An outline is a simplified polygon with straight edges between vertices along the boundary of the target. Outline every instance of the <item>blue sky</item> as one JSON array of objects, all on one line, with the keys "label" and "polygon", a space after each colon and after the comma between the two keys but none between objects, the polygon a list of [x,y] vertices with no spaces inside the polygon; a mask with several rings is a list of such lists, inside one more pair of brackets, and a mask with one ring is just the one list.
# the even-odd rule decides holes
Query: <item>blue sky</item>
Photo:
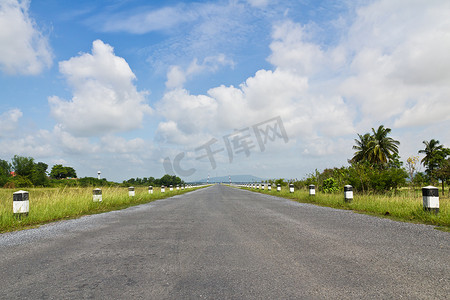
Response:
[{"label": "blue sky", "polygon": [[[52,166],[59,163],[74,167],[80,176],[95,176],[99,169],[107,179],[119,181],[133,177],[159,177],[171,170],[187,181],[231,174],[251,174],[265,178],[302,178],[316,169],[345,166],[353,154],[352,147],[357,133],[366,133],[382,124],[392,129],[392,136],[401,142],[400,155],[404,161],[421,149],[423,140],[437,139],[446,146],[450,146],[450,18],[450,1],[421,1],[402,0],[354,1],[295,1],[245,0],[223,1],[31,1],[1,0],[0,5],[0,158],[8,160],[16,154],[33,157]],[[262,148],[255,129],[257,123],[268,136]],[[207,156],[206,144],[214,154]]]}]

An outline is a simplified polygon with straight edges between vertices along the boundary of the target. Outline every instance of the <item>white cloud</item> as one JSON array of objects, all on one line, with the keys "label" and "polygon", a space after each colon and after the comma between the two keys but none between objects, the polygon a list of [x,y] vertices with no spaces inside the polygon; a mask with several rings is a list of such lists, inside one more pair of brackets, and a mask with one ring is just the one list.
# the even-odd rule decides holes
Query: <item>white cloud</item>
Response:
[{"label": "white cloud", "polygon": [[279,68],[288,69],[302,75],[311,75],[318,71],[324,63],[325,58],[324,54],[319,45],[307,41],[307,31],[305,27],[291,21],[287,21],[275,26],[272,36],[273,40],[270,46],[272,53],[269,59],[271,63]]},{"label": "white cloud", "polygon": [[121,13],[110,16],[103,25],[103,31],[124,31],[136,34],[142,34],[153,31],[164,30],[179,26],[183,23],[194,21],[199,17],[198,11],[191,9],[186,9],[185,5],[180,4],[180,5],[173,7],[163,7],[159,9],[140,12],[136,14],[128,15]]},{"label": "white cloud", "polygon": [[99,146],[94,144],[90,142],[89,138],[83,137],[76,137],[71,134],[63,129],[61,125],[56,125],[53,130],[52,134],[53,138],[53,143],[57,145],[57,147],[62,149],[65,154],[79,154],[86,155],[97,152],[100,149]]},{"label": "white cloud", "polygon": [[[323,45],[318,43],[317,31],[312,24],[303,25],[288,21],[278,23],[274,26],[270,48],[272,52],[268,59],[275,70],[260,70],[238,87],[222,86],[211,88],[206,95],[190,95],[189,91],[183,90],[184,98],[174,93],[166,93],[157,110],[167,119],[158,128],[158,134],[164,133],[166,139],[176,143],[180,135],[197,136],[204,134],[219,138],[223,135],[275,116],[281,116],[289,136],[304,156],[329,156],[335,154],[342,155],[341,161],[345,163],[351,151],[352,140],[348,137],[358,132],[362,133],[381,124],[392,127],[419,125],[441,122],[448,122],[450,113],[449,90],[448,84],[450,68],[446,53],[450,53],[450,18],[450,3],[441,1],[383,1],[374,2],[358,9],[354,18],[344,30],[341,23],[338,31],[341,35],[334,44]],[[203,96],[206,100],[202,108],[189,109],[189,104],[199,101]],[[172,107],[171,114],[162,111],[160,107]],[[181,76],[180,87],[187,76]]]},{"label": "white cloud", "polygon": [[204,59],[202,63],[199,64],[197,59],[192,60],[188,67],[184,70],[179,66],[170,66],[167,75],[166,87],[169,89],[178,88],[182,88],[185,82],[192,77],[197,74],[209,72],[210,73],[216,72],[220,67],[228,65],[233,67],[234,63],[232,60],[226,58],[224,54],[220,54],[216,56],[209,56]]},{"label": "white cloud", "polygon": [[17,128],[19,119],[21,118],[23,114],[22,114],[21,110],[16,108],[17,109],[12,109],[1,114],[0,115],[0,137],[9,135],[12,132]]},{"label": "white cloud", "polygon": [[[350,76],[344,79],[340,90],[342,95],[358,105],[367,123],[384,122],[394,118],[394,125],[398,127],[416,125],[422,125],[447,120],[450,111],[448,83],[450,79],[450,64],[447,53],[450,53],[450,1],[388,1],[384,0],[375,2],[358,10],[356,19],[349,29],[348,37],[342,42],[350,59],[347,71]],[[422,116],[433,111],[433,117],[427,119]]]},{"label": "white cloud", "polygon": [[141,138],[134,138],[130,140],[126,140],[125,138],[112,135],[103,136],[100,140],[100,147],[102,151],[113,153],[132,153],[149,152],[150,148],[148,144]]},{"label": "white cloud", "polygon": [[204,137],[204,133],[210,133],[215,131],[216,123],[214,120],[217,114],[217,104],[211,97],[203,95],[190,95],[185,89],[175,89],[166,93],[161,101],[157,105],[157,109],[158,113],[165,117],[167,121],[160,123],[157,130],[159,139],[171,143],[182,144],[190,142],[198,141],[199,138]]},{"label": "white cloud", "polygon": [[145,103],[145,92],[138,92],[134,84],[135,76],[124,59],[115,55],[112,47],[99,40],[93,42],[92,54],[85,53],[66,61],[60,62],[60,71],[66,78],[73,90],[73,97],[71,101],[65,101],[56,96],[49,97],[49,101],[52,116],[59,122],[63,130],[79,136],[93,136],[101,134],[131,130],[141,127],[144,115],[151,113],[152,109]]},{"label": "white cloud", "polygon": [[14,155],[29,156],[38,159],[45,157],[51,157],[52,155],[56,155],[57,152],[54,146],[53,141],[53,137],[50,131],[44,130],[39,130],[32,134],[28,135],[24,135],[20,132],[16,132],[17,134],[14,138],[10,138],[0,139],[0,155],[3,157],[13,157]]},{"label": "white cloud", "polygon": [[184,71],[178,66],[171,66],[168,71],[167,76],[166,87],[170,89],[174,88],[181,87],[183,86],[186,80],[186,75]]},{"label": "white cloud", "polygon": [[0,3],[0,45],[0,69],[9,74],[21,74],[34,75],[39,73],[46,67],[50,67],[52,63],[52,54],[47,39],[39,30],[33,19],[28,14],[29,4],[28,0],[18,1],[20,0],[2,0]]},{"label": "white cloud", "polygon": [[281,117],[290,138],[308,138],[320,135],[326,138],[331,138],[353,132],[352,117],[340,96],[329,97],[310,94],[307,78],[286,70],[276,69],[275,71],[261,70],[247,80],[237,88],[232,86],[228,87],[222,86],[208,90],[208,95],[190,95],[188,91],[183,89],[178,89],[167,92],[157,107],[157,111],[167,119],[160,123],[157,132],[161,139],[179,145],[190,145],[195,148],[212,137],[219,138],[224,134],[230,134],[235,129],[241,129],[267,120],[277,116]]}]

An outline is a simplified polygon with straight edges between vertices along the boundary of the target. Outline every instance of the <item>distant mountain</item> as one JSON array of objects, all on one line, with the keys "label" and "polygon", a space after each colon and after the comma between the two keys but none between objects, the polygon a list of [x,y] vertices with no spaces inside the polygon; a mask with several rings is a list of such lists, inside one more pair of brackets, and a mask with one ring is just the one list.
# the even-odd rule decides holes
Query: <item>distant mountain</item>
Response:
[{"label": "distant mountain", "polygon": [[[265,179],[251,175],[230,175],[231,181],[231,182],[235,183],[244,182],[260,182],[265,180]],[[222,176],[220,177],[212,177],[209,179],[209,183],[221,183],[221,182],[225,183],[229,183],[229,176]],[[207,178],[200,179],[200,180],[196,182],[202,182],[206,183],[207,182]]]}]

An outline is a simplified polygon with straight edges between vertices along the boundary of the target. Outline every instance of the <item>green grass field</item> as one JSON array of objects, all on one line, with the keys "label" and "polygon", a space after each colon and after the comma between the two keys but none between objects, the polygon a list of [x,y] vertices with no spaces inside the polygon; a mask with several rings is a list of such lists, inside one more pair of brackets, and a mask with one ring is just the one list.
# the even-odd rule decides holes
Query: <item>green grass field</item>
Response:
[{"label": "green grass field", "polygon": [[401,221],[434,225],[445,231],[450,231],[450,199],[447,194],[444,196],[440,195],[439,203],[440,209],[437,215],[423,210],[423,202],[421,190],[412,191],[405,189],[396,194],[375,195],[367,195],[355,194],[352,202],[348,203],[344,201],[344,192],[332,194],[321,193],[316,190],[316,196],[309,196],[309,190],[297,190],[292,194],[287,187],[283,187],[281,192],[277,192],[276,188],[271,190],[249,189],[254,191],[291,199],[298,202],[304,203],[308,203],[335,208],[351,210],[357,212],[389,218]]},{"label": "green grass field", "polygon": [[136,187],[134,197],[128,196],[128,188],[120,187],[110,187],[102,188],[102,202],[93,202],[93,188],[84,188],[64,187],[62,188],[35,188],[25,189],[29,194],[29,212],[28,216],[19,218],[13,214],[13,193],[18,190],[6,189],[0,189],[0,233],[34,227],[47,223],[59,220],[76,218],[85,215],[93,214],[126,208],[127,207],[150,202],[156,200],[165,198],[184,193],[194,190],[195,188],[184,189],[169,191],[169,187],[165,189],[165,193],[161,193],[160,188],[153,188],[153,194],[148,194],[148,187]]}]

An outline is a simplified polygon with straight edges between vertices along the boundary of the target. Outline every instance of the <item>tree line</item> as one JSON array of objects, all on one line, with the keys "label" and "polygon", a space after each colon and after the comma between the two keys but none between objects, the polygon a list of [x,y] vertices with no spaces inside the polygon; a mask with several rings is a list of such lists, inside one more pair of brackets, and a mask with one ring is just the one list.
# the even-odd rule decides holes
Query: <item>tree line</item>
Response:
[{"label": "tree line", "polygon": [[[15,155],[9,162],[0,158],[0,187],[10,188],[35,187],[40,186],[44,187],[60,185],[73,186],[103,186],[120,185],[119,183],[109,181],[104,178],[100,179],[93,177],[89,177],[77,178],[76,170],[72,167],[59,164],[54,165],[48,173],[48,164],[41,162],[35,162],[34,158]],[[178,177],[165,174],[162,178],[147,177],[125,180],[121,185],[128,186],[148,185],[157,186],[163,185],[167,186],[185,183]]]},{"label": "tree line", "polygon": [[[349,166],[337,168],[328,168],[320,172],[316,169],[314,173],[310,174],[304,179],[293,182],[296,188],[304,188],[313,183],[318,189],[324,192],[341,191],[344,185],[349,184],[353,186],[354,190],[365,193],[383,193],[387,191],[394,191],[408,183],[412,186],[437,185],[441,182],[442,186],[442,193],[444,193],[444,184],[450,184],[450,149],[441,144],[438,140],[423,141],[424,149],[418,150],[418,154],[425,154],[424,158],[419,162],[419,156],[408,157],[405,168],[398,153],[400,142],[390,137],[391,129],[380,125],[377,129],[372,128],[371,132],[363,134],[357,134],[358,138],[354,140],[356,144],[352,147],[355,151],[352,158],[348,160]],[[421,163],[425,168],[425,172],[418,172]],[[283,183],[282,179],[270,181],[276,183]]]},{"label": "tree line", "polygon": [[35,162],[34,158],[15,155],[9,162],[0,158],[0,187],[9,187],[13,188],[18,187],[45,186],[49,186],[52,179],[77,178],[76,172],[72,167],[68,167],[58,164],[53,166],[49,174],[47,174],[48,165],[43,162]]},{"label": "tree line", "polygon": [[174,186],[179,185],[185,183],[178,177],[173,175],[169,175],[167,174],[165,175],[159,179],[152,177],[136,178],[132,178],[123,182],[123,185],[134,186],[144,185],[149,186],[163,186],[161,185],[168,186],[172,185]]}]

